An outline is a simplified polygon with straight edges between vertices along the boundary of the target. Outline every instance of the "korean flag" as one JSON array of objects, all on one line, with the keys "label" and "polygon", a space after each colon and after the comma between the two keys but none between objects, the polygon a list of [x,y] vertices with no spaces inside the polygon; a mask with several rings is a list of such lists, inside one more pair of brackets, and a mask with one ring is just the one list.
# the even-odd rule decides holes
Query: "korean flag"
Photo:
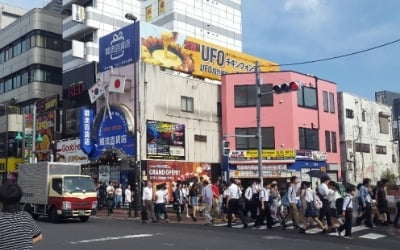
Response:
[{"label": "korean flag", "polygon": [[94,103],[98,98],[104,94],[103,82],[98,82],[94,84],[88,91],[91,103]]},{"label": "korean flag", "polygon": [[109,92],[122,93],[124,93],[125,83],[126,77],[121,75],[111,75],[109,84],[108,89]]}]

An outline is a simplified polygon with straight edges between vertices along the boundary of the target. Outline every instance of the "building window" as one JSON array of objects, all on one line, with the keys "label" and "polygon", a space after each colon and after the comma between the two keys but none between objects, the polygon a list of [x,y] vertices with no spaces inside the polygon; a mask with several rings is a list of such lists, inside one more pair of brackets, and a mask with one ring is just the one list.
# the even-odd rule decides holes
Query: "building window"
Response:
[{"label": "building window", "polygon": [[[252,85],[236,85],[234,88],[235,103],[235,107],[255,107],[256,105],[256,100],[257,96],[256,91],[256,87],[253,83]],[[272,106],[273,104],[272,84],[263,84],[261,87],[261,93],[265,93],[263,94],[262,94],[260,99],[261,103],[261,106]]]},{"label": "building window", "polygon": [[299,128],[299,139],[300,149],[305,150],[319,150],[319,140],[318,131],[317,129]]},{"label": "building window", "polygon": [[332,131],[331,134],[332,147],[332,151],[333,153],[337,153],[337,133]]},{"label": "building window", "polygon": [[181,96],[181,111],[185,112],[189,112],[193,113],[194,111],[194,101],[192,97]]},{"label": "building window", "polygon": [[161,15],[165,13],[165,0],[158,0],[158,14]]},{"label": "building window", "polygon": [[151,22],[152,20],[152,5],[150,5],[146,7],[145,10],[146,15],[145,18],[146,22]]},{"label": "building window", "polygon": [[325,131],[325,138],[326,148],[326,152],[331,152],[331,135],[330,131]]},{"label": "building window", "polygon": [[[258,149],[258,138],[256,137],[257,133],[257,128],[237,128],[235,129],[236,141],[236,149],[239,150]],[[263,127],[262,129],[261,127],[262,141],[262,149],[274,149],[275,147],[274,132],[274,128],[272,127]],[[240,137],[240,135],[245,136],[255,136],[253,137]]]},{"label": "building window", "polygon": [[349,109],[346,109],[346,118],[354,119],[352,118],[354,118],[354,114],[353,110]]},{"label": "building window", "polygon": [[329,109],[330,113],[335,113],[335,97],[334,93],[329,93],[329,103],[330,101],[329,107],[330,107]]},{"label": "building window", "polygon": [[222,107],[221,102],[217,102],[217,117],[222,117]]},{"label": "building window", "polygon": [[366,120],[366,111],[362,111],[362,121],[365,122]]},{"label": "building window", "polygon": [[380,133],[387,134],[389,134],[389,115],[383,114],[381,111],[379,114],[379,123]]},{"label": "building window", "polygon": [[316,88],[305,87],[303,86],[298,92],[298,106],[308,108],[318,109],[317,102],[317,95]]},{"label": "building window", "polygon": [[376,145],[376,154],[385,154],[386,156],[387,152],[386,146],[384,146]]},{"label": "building window", "polygon": [[358,152],[370,153],[370,145],[365,143],[355,143],[355,151]]},{"label": "building window", "polygon": [[328,93],[327,91],[323,91],[323,106],[324,112],[328,112],[329,110],[329,106]]}]

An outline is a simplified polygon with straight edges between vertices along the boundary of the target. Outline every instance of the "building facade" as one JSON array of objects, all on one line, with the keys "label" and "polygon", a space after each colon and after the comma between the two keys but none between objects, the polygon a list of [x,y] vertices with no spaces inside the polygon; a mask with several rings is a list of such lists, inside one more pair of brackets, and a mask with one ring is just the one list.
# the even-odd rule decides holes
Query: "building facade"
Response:
[{"label": "building facade", "polygon": [[[293,175],[299,176],[304,180],[311,180],[311,176],[307,173],[312,170],[317,170],[328,173],[335,180],[340,180],[339,128],[337,116],[336,87],[334,83],[296,72],[288,71],[260,73],[262,85],[261,93],[260,124],[262,132],[262,168],[264,178],[274,179],[287,178]],[[255,73],[249,74],[228,74],[223,76],[221,91],[222,115],[222,136],[230,142],[230,153],[224,170],[240,178],[247,179],[254,179],[260,176],[257,169],[257,144],[256,131],[257,127],[256,120],[256,84]],[[273,86],[292,81],[297,81],[304,84],[299,91],[277,94],[272,90]]]},{"label": "building facade", "polygon": [[0,3],[0,30],[4,28],[26,13],[28,11],[25,9],[14,6],[2,3]]},{"label": "building facade", "polygon": [[340,92],[338,94],[340,129],[341,139],[340,137],[342,161],[341,165],[343,174],[347,182],[356,184],[362,182],[363,178],[370,178],[375,182],[381,178],[383,174],[387,171],[398,176],[399,172],[398,165],[398,145],[393,141],[392,126],[392,114],[391,107],[381,104],[348,93]]},{"label": "building facade", "polygon": [[68,49],[69,44],[62,41],[62,31],[61,14],[45,9],[33,9],[28,12],[1,30],[0,37],[0,103],[2,103],[2,110],[0,131],[2,138],[2,153],[1,160],[4,164],[3,173],[10,172],[15,172],[15,166],[17,161],[22,160],[21,144],[14,139],[18,132],[24,132],[23,123],[32,123],[32,117],[28,118],[21,114],[32,115],[35,108],[35,101],[51,96],[61,96],[62,92],[62,79],[61,81],[62,63],[61,57],[63,49]]}]

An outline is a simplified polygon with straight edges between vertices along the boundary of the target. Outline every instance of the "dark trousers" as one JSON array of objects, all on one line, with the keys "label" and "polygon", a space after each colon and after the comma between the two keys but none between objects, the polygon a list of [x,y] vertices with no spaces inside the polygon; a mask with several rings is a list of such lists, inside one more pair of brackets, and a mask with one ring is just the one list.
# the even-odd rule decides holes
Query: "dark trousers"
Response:
[{"label": "dark trousers", "polygon": [[258,194],[254,194],[251,200],[251,217],[252,219],[256,219],[257,218],[257,214],[259,206],[259,198]]},{"label": "dark trousers", "polygon": [[242,223],[246,226],[247,226],[247,224],[244,218],[241,210],[239,207],[239,200],[237,199],[230,199],[228,203],[228,226],[231,226],[232,224],[232,214],[234,214],[238,216]]},{"label": "dark trousers", "polygon": [[331,227],[332,225],[330,210],[330,205],[329,200],[325,199],[322,199],[323,205],[321,209],[320,208],[319,220],[322,221],[323,221],[324,217],[326,217],[326,219],[328,227]]},{"label": "dark trousers", "polygon": [[264,202],[264,209],[261,209],[261,205],[260,208],[260,213],[257,219],[255,226],[260,226],[265,219],[266,221],[267,228],[272,228],[273,223],[273,219],[271,215],[271,212],[270,205],[268,202]]},{"label": "dark trousers", "polygon": [[245,207],[243,213],[244,217],[247,217],[249,212],[252,211],[252,200],[245,199]]},{"label": "dark trousers", "polygon": [[357,218],[357,222],[361,223],[364,219],[366,220],[365,225],[371,227],[372,225],[372,208],[371,203],[366,202],[365,205],[363,213],[361,217]]},{"label": "dark trousers", "polygon": [[184,204],[176,204],[174,209],[176,210],[177,220],[179,223],[182,220],[182,216],[181,215],[184,210]]},{"label": "dark trousers", "polygon": [[156,221],[159,221],[160,217],[160,214],[163,214],[164,215],[164,219],[168,219],[168,217],[165,206],[165,203],[156,203],[155,206],[155,211]]},{"label": "dark trousers", "polygon": [[352,224],[352,211],[351,209],[347,209],[345,213],[345,221],[343,225],[342,225],[338,228],[339,232],[345,230],[345,236],[351,236]]},{"label": "dark trousers", "polygon": [[397,211],[394,221],[394,226],[400,226],[399,224],[400,212],[400,201],[397,201],[396,205]]}]

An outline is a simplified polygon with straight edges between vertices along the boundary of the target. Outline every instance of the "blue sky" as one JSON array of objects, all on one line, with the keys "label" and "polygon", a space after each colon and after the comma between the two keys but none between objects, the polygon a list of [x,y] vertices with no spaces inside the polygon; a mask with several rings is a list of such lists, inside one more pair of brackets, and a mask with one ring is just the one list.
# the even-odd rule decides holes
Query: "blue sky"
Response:
[{"label": "blue sky", "polygon": [[[283,64],[307,61],[332,57],[370,48],[384,43],[400,39],[400,0],[258,0],[242,0],[243,36],[243,52]],[[280,67],[284,70],[293,70],[314,75],[336,83],[339,91],[345,91],[373,100],[375,91],[386,90],[400,93],[400,42],[388,46],[357,55],[329,61],[310,64]],[[8,3],[29,9],[35,7],[42,7],[49,0],[0,0],[0,2]]]}]

